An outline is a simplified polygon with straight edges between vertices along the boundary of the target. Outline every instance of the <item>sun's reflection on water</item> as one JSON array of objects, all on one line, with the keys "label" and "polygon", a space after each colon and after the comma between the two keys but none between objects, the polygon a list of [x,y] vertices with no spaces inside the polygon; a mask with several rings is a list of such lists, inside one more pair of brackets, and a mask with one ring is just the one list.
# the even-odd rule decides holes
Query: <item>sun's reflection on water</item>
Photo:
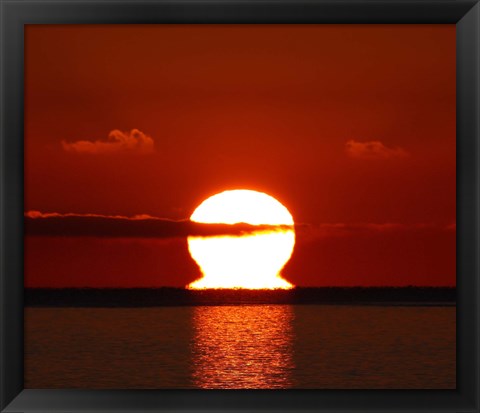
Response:
[{"label": "sun's reflection on water", "polygon": [[195,387],[204,388],[233,389],[292,388],[291,372],[294,367],[293,358],[292,321],[294,316],[293,309],[289,306],[263,306],[227,306],[195,307],[193,317],[194,336],[192,343],[192,380]]}]

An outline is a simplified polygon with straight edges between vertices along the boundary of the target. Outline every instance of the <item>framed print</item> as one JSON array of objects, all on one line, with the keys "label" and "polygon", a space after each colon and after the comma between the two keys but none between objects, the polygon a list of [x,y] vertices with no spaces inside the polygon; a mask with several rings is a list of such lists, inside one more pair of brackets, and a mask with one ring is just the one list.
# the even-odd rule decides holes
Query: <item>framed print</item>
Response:
[{"label": "framed print", "polygon": [[476,1],[348,2],[162,2],[52,2],[2,1],[2,84],[1,411],[225,410],[230,411],[478,411],[478,367],[479,6]]}]

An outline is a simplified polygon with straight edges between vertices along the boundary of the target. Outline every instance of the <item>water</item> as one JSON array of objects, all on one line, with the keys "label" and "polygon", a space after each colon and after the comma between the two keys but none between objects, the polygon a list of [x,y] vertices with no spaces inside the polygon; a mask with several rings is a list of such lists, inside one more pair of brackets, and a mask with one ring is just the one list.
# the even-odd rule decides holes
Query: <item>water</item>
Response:
[{"label": "water", "polygon": [[366,389],[391,388],[401,389],[456,388],[455,307],[351,306],[332,306],[306,305],[298,306],[261,305],[257,306],[168,307],[152,308],[25,308],[25,388],[87,388],[92,389],[133,388],[156,389],[179,388],[265,388]]}]

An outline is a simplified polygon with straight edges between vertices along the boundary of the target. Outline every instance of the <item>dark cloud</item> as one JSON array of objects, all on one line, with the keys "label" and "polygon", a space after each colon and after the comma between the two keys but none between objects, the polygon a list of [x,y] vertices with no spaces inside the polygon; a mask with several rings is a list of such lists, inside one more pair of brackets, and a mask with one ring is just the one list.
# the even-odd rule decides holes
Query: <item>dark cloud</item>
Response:
[{"label": "dark cloud", "polygon": [[252,225],[241,223],[233,225],[223,224],[206,224],[196,223],[189,220],[182,220],[178,221],[153,217],[146,215],[139,215],[131,217],[119,216],[108,216],[93,214],[74,214],[44,213],[37,211],[29,211],[24,214],[25,234],[32,236],[81,236],[104,237],[132,237],[155,238],[164,238],[192,236],[241,235],[255,232],[285,229],[288,226]]},{"label": "dark cloud", "polygon": [[325,223],[315,225],[303,224],[295,226],[297,234],[305,240],[314,239],[340,237],[349,236],[357,234],[384,234],[401,233],[419,231],[451,231],[457,229],[452,225],[438,225],[430,223],[400,224],[402,223]]}]

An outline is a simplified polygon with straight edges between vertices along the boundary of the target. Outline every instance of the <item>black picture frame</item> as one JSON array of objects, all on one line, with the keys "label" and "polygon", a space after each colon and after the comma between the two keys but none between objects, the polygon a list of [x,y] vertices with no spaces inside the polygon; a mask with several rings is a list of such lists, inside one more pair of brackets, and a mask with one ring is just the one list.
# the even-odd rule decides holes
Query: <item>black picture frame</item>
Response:
[{"label": "black picture frame", "polygon": [[[0,0],[1,22],[1,243],[1,311],[0,410],[5,413],[43,411],[81,412],[86,411],[249,411],[398,412],[479,412],[479,406],[479,232],[479,150],[480,6],[477,0],[309,0],[206,1],[202,0],[132,1]],[[23,105],[23,54],[24,24],[47,24],[185,23],[308,23],[379,23],[398,24],[403,23],[456,24],[457,36],[457,331],[457,390],[283,390],[279,391],[267,390],[242,391],[238,390],[121,390],[115,391],[23,389]]]}]

